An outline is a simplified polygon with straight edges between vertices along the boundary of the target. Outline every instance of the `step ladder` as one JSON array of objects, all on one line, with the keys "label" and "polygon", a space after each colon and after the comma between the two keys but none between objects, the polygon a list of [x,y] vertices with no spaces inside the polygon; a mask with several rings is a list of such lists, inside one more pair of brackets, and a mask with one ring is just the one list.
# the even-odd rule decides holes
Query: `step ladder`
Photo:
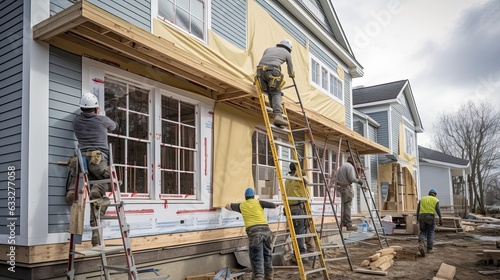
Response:
[{"label": "step ladder", "polygon": [[[68,262],[67,279],[73,280],[75,276],[74,260],[77,254],[86,257],[100,256],[101,260],[101,272],[107,280],[111,279],[111,274],[122,273],[126,273],[129,280],[135,280],[139,279],[138,272],[133,255],[130,240],[130,229],[126,219],[123,201],[121,199],[120,186],[115,167],[113,163],[112,146],[110,143],[109,152],[109,164],[110,178],[101,180],[89,180],[88,175],[87,161],[82,155],[79,149],[75,147],[75,151],[77,158],[77,164],[76,169],[79,173],[78,179],[76,180],[74,201],[73,205],[78,205],[80,210],[85,207],[86,201],[90,196],[90,190],[92,185],[97,184],[109,184],[113,199],[113,203],[108,199],[101,198],[88,201],[91,206],[91,214],[94,218],[95,224],[85,229],[92,230],[97,230],[99,234],[99,245],[86,249],[76,249],[76,244],[81,244],[83,231],[83,219],[79,220],[78,233],[70,224],[70,248]],[[115,245],[107,246],[104,244],[102,220],[118,220],[122,241],[122,245]],[[107,254],[123,253],[125,258],[125,265],[120,266],[116,265],[108,265],[107,260]],[[160,276],[157,269],[145,269],[139,272],[154,272],[158,277],[154,277],[140,278],[143,279],[168,280],[171,276]],[[101,216],[101,207],[115,207],[116,211],[116,216]],[[78,216],[83,215],[82,211]],[[115,271],[115,273],[110,273],[110,271]]]},{"label": "step ladder", "polygon": [[370,186],[361,161],[361,158],[357,150],[352,149],[348,140],[346,140],[347,144],[348,152],[353,160],[355,168],[358,170],[357,175],[364,181],[364,185],[361,189],[369,214],[372,224],[380,245],[381,249],[386,248],[390,246],[382,223],[377,205],[374,200]]},{"label": "step ladder", "polygon": [[[319,232],[320,238],[322,240],[325,234],[328,232],[338,233],[340,237],[341,243],[323,244],[323,250],[328,249],[343,249],[345,256],[333,258],[325,259],[325,261],[333,262],[334,261],[347,260],[352,272],[354,269],[352,263],[346,244],[343,231],[342,230],[342,224],[339,220],[337,214],[337,208],[335,204],[336,184],[336,180],[337,172],[339,165],[340,161],[340,157],[342,150],[342,137],[340,137],[338,147],[337,156],[334,167],[329,177],[330,178],[326,178],[325,172],[321,170],[323,178],[323,183],[325,187],[325,191],[321,221]],[[327,205],[329,205],[331,209],[336,222],[337,228],[329,229],[325,228],[325,216],[331,216],[326,214]]]},{"label": "step ladder", "polygon": [[[283,205],[295,257],[299,271],[300,279],[307,279],[308,275],[319,273],[323,274],[323,279],[329,279],[327,268],[321,247],[321,242],[317,234],[313,219],[310,202],[308,198],[296,197],[288,197],[286,193],[284,180],[296,180],[300,182],[301,189],[303,193],[308,193],[303,178],[299,158],[290,124],[285,128],[278,127],[270,123],[268,111],[273,111],[266,106],[266,100],[261,88],[259,79],[255,79],[255,83],[257,90],[265,124],[275,166],[282,197]],[[301,254],[299,248],[297,238],[305,238],[307,237],[313,237],[315,243],[316,251]],[[300,201],[304,204],[305,215],[291,215],[291,210],[288,204],[289,199],[296,201]],[[303,219],[311,230],[311,233],[296,235],[294,227],[294,220]],[[295,164],[298,176],[292,176],[284,175],[282,171],[282,163],[291,163]],[[319,259],[319,268],[314,268],[315,261],[310,269],[306,270],[303,260],[310,257]],[[283,158],[278,155],[277,147],[289,148],[291,150],[292,158]],[[274,132],[286,134],[288,138],[288,142],[279,141],[274,138]],[[283,106],[283,117],[288,120],[285,106]],[[307,129],[310,131],[309,123],[303,111],[307,124]]]}]

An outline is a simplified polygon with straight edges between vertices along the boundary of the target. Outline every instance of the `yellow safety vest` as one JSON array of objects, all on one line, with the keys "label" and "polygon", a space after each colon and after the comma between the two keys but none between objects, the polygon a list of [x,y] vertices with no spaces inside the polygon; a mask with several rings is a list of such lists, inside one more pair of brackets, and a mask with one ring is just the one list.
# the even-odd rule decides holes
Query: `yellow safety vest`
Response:
[{"label": "yellow safety vest", "polygon": [[264,215],[264,210],[260,204],[259,200],[253,199],[249,199],[244,202],[240,203],[240,210],[244,220],[245,228],[248,228],[255,225],[267,225],[268,223]]},{"label": "yellow safety vest", "polygon": [[436,197],[430,195],[423,197],[420,201],[420,209],[419,214],[434,214],[436,205],[439,201]]},{"label": "yellow safety vest", "polygon": [[[294,197],[300,197],[307,198],[307,195],[302,191],[300,182],[301,181],[288,179],[285,183],[285,189],[287,196]],[[299,201],[290,199],[289,201],[288,199],[289,205],[294,205],[301,201]],[[296,175],[297,174],[293,175],[296,176]]]}]

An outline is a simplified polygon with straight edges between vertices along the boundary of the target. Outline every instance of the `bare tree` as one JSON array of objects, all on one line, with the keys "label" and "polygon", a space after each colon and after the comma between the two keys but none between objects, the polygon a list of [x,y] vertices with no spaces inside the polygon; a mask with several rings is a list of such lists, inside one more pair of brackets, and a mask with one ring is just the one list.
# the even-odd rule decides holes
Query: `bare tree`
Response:
[{"label": "bare tree", "polygon": [[500,111],[491,104],[486,101],[481,101],[477,103],[470,101],[465,104],[456,112],[440,115],[438,124],[434,126],[434,142],[437,148],[443,152],[458,157],[469,160],[472,172],[469,181],[470,211],[476,210],[481,213],[485,213],[485,199],[489,184],[487,182],[492,172],[496,172],[500,166]]}]

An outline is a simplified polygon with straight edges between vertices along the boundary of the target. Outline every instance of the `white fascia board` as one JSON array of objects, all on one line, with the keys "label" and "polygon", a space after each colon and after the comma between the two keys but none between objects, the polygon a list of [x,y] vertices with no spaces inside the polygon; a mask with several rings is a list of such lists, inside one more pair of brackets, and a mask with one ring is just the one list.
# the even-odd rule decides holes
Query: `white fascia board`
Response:
[{"label": "white fascia board", "polygon": [[380,124],[374,120],[369,116],[363,112],[359,111],[360,110],[353,109],[353,115],[356,115],[362,119],[369,122],[369,123],[378,128],[379,126],[380,128]]},{"label": "white fascia board", "polygon": [[348,49],[349,52],[354,58],[355,56],[346,37],[337,15],[336,14],[335,10],[331,1],[329,0],[319,0],[319,2],[323,8],[325,12],[325,15],[330,24],[330,26],[336,36],[340,35],[343,41]]},{"label": "white fascia board", "polygon": [[420,165],[431,165],[443,167],[456,168],[461,169],[468,170],[470,164],[465,165],[461,165],[438,161],[422,158],[422,163],[421,161]]},{"label": "white fascia board", "polygon": [[363,105],[363,107],[355,108],[357,110],[365,114],[367,114],[379,112],[385,112],[389,111],[390,105],[391,104],[380,104],[373,107],[368,107],[367,105],[366,109]]},{"label": "white fascia board", "polygon": [[417,132],[422,133],[424,132],[423,126],[418,111],[412,90],[408,80],[407,80],[403,88],[403,92],[401,93],[405,94],[405,97],[410,107],[411,108],[409,108],[415,120],[414,119],[416,130]]},{"label": "white fascia board", "polygon": [[363,67],[337,42],[328,34],[307,14],[302,11],[302,8],[297,5],[294,1],[284,0],[277,0],[282,5],[296,17],[306,27],[314,34],[324,43],[348,66],[350,75],[354,78],[364,76]]},{"label": "white fascia board", "polygon": [[21,177],[20,214],[20,234],[15,245],[35,245],[46,239],[48,231],[48,195],[49,191],[48,187],[49,151],[48,147],[49,113],[49,44],[33,40],[32,27],[50,16],[50,0],[31,1],[25,0],[23,8],[23,52],[22,57],[23,61],[22,100],[21,167],[22,171]]},{"label": "white fascia board", "polygon": [[361,108],[373,106],[384,105],[388,105],[392,104],[397,103],[397,98],[395,99],[390,99],[373,102],[368,103],[364,103],[355,105],[353,105],[353,108],[357,108],[355,109]]}]

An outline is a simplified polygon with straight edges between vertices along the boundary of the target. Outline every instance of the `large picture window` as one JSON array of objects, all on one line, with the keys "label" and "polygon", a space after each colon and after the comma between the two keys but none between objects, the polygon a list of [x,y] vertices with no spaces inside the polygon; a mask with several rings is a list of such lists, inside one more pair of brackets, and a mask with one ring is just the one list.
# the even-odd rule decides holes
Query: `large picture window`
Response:
[{"label": "large picture window", "polygon": [[328,67],[320,63],[318,59],[311,57],[311,83],[316,87],[322,91],[330,95],[343,102],[343,84],[341,80],[338,76],[336,72]]},{"label": "large picture window", "polygon": [[196,37],[202,40],[205,40],[206,31],[205,8],[206,10],[205,1],[201,0],[158,0],[158,17],[165,21],[175,25]]},{"label": "large picture window", "polygon": [[196,115],[196,106],[171,97],[161,96],[161,124],[162,132],[160,154],[161,152],[161,193],[169,195],[181,195],[181,197],[188,197],[195,194],[195,159],[197,154]]},{"label": "large picture window", "polygon": [[106,77],[105,84],[105,111],[107,116],[117,123],[117,128],[109,135],[109,141],[113,148],[113,160],[115,164],[118,178],[122,182],[121,191],[125,193],[137,194],[136,197],[148,197],[149,190],[148,177],[148,166],[150,151],[151,140],[150,125],[150,91],[141,87],[111,78]]}]

